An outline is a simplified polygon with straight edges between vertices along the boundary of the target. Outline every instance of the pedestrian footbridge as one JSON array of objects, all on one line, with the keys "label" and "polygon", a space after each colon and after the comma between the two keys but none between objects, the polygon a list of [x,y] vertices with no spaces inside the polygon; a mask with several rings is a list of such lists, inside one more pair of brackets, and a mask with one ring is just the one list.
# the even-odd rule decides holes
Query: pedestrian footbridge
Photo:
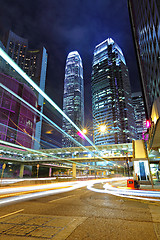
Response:
[{"label": "pedestrian footbridge", "polygon": [[19,163],[23,171],[24,165],[44,165],[52,168],[56,167],[72,169],[73,173],[73,176],[76,176],[76,169],[85,170],[94,170],[103,171],[112,170],[116,168],[123,169],[132,165],[133,166],[132,162],[134,162],[136,174],[140,175],[143,166],[143,174],[145,174],[145,169],[147,169],[147,177],[149,174],[149,170],[148,166],[149,160],[145,146],[143,140],[137,140],[132,143],[116,144],[106,145],[88,146],[78,147],[58,148],[35,150],[26,148],[21,146],[6,142],[0,140],[0,162],[6,162]]},{"label": "pedestrian footbridge", "polygon": [[8,162],[31,165],[44,164],[48,164],[48,166],[53,167],[72,168],[76,166],[79,169],[93,169],[102,170],[111,169],[116,166],[120,168],[124,167],[125,160],[131,160],[132,156],[132,143],[117,144],[109,145],[101,145],[93,147],[94,146],[76,147],[61,148],[47,149],[35,150],[26,148],[21,146],[6,142],[0,140],[0,162]]}]

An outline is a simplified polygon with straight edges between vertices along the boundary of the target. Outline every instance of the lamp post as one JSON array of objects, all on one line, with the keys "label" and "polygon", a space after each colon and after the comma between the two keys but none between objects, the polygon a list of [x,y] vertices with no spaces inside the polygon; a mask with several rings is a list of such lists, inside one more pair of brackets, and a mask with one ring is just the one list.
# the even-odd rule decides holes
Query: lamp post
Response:
[{"label": "lamp post", "polygon": [[84,134],[87,134],[87,129],[84,128],[82,131]]},{"label": "lamp post", "polygon": [[99,130],[101,133],[105,133],[106,131],[106,125],[103,124],[99,126]]}]

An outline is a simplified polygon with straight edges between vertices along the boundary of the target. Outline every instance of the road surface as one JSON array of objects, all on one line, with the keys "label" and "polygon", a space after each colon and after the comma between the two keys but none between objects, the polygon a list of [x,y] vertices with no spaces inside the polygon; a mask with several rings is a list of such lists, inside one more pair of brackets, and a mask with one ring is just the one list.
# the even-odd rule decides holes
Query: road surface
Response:
[{"label": "road surface", "polygon": [[[25,201],[1,207],[0,218],[0,240],[46,240],[50,239],[57,240],[118,240],[133,240],[153,240],[160,239],[160,204],[156,202],[139,200],[123,198],[105,193],[91,191],[86,188],[88,187],[83,187],[71,191]],[[103,183],[99,183],[94,186],[97,189],[103,189]]]}]

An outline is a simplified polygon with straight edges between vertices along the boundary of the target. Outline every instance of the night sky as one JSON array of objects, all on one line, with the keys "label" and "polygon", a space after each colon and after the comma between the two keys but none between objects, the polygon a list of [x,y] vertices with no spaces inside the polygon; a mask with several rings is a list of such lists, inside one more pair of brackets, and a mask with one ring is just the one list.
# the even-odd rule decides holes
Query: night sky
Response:
[{"label": "night sky", "polygon": [[65,63],[67,56],[70,51],[77,50],[82,58],[84,70],[85,107],[85,121],[87,125],[91,118],[91,69],[93,57],[93,53],[95,46],[110,37],[120,46],[124,54],[128,66],[132,91],[139,91],[140,87],[139,78],[133,44],[131,29],[127,4],[127,0],[26,0],[0,0],[0,34],[10,29],[17,34],[29,40],[29,48],[34,49],[44,45],[48,52],[48,62],[46,86],[46,92],[62,109],[63,89]]}]

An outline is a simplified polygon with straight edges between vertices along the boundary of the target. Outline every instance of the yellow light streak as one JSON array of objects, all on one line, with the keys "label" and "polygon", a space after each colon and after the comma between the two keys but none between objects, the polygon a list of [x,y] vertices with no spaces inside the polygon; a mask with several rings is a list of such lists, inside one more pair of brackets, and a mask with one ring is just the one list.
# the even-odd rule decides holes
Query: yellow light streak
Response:
[{"label": "yellow light streak", "polygon": [[0,200],[1,199],[8,197],[12,197],[26,194],[33,193],[41,192],[45,191],[54,190],[66,188],[69,188],[73,186],[65,186],[63,187],[59,187],[49,188],[43,189],[31,190],[20,192],[12,193],[8,194],[4,194],[0,196]]}]

